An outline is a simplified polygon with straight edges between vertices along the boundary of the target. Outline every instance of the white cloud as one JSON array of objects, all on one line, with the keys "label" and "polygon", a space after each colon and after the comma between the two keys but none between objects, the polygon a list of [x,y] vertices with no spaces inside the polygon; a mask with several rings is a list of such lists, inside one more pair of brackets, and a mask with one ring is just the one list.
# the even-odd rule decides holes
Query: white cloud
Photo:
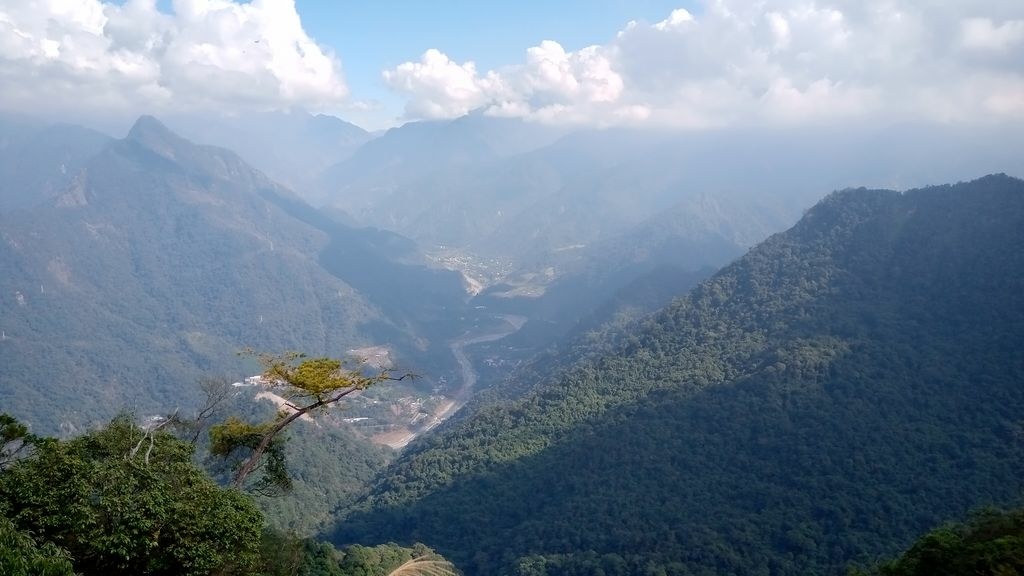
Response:
[{"label": "white cloud", "polygon": [[778,50],[784,50],[789,47],[791,37],[789,24],[787,19],[777,12],[771,12],[765,15],[775,39],[774,48]]},{"label": "white cloud", "polygon": [[684,9],[676,9],[671,12],[668,18],[655,24],[654,27],[657,30],[662,31],[678,29],[694,21],[694,19],[691,13]]},{"label": "white cloud", "polygon": [[[1024,44],[1024,20],[1012,20],[997,24],[988,18],[970,18],[962,21],[962,35],[961,39],[964,46],[971,49],[1002,51]],[[1018,57],[1024,55],[1018,53]]]},{"label": "white cloud", "polygon": [[444,76],[408,62],[384,74],[389,86],[408,97],[407,117],[452,117],[479,108],[488,113],[546,121],[599,124],[648,123],[659,126],[702,127],[745,123],[780,124],[906,119],[970,122],[1024,118],[1024,3],[1017,0],[947,0],[943,2],[882,0],[705,0],[698,11],[674,10],[662,22],[630,22],[608,43],[572,51],[551,40],[526,50],[524,62],[481,73],[471,63],[457,64],[435,49],[427,53],[442,58],[445,66],[461,71],[459,99],[448,96]]},{"label": "white cloud", "polygon": [[438,50],[432,49],[424,53],[419,62],[406,62],[391,70],[383,72],[384,81],[390,88],[418,96],[407,105],[407,115],[419,118],[443,118],[460,116],[482,105],[491,98],[490,93],[499,81],[493,74],[483,78],[478,77],[474,62],[467,62],[461,65],[454,62]]},{"label": "white cloud", "polygon": [[298,106],[315,109],[339,105],[348,94],[338,58],[317,44],[305,33],[292,0],[253,0],[247,3],[227,0],[173,0],[171,13],[160,13],[154,0],[127,0],[124,4],[97,0],[0,0],[0,107],[32,111],[65,111],[107,113],[113,109],[133,114],[145,111],[268,109]]},{"label": "white cloud", "polygon": [[623,89],[623,82],[600,47],[595,46],[569,53],[557,42],[545,41],[527,50],[525,64],[479,74],[473,62],[457,63],[436,49],[427,50],[417,62],[407,62],[382,73],[385,83],[393,89],[410,96],[405,110],[407,118],[447,118],[460,116],[479,108],[485,108],[487,113],[500,116],[531,117],[552,121],[570,122],[586,120],[581,108],[610,106],[611,113],[623,113],[614,109]]}]

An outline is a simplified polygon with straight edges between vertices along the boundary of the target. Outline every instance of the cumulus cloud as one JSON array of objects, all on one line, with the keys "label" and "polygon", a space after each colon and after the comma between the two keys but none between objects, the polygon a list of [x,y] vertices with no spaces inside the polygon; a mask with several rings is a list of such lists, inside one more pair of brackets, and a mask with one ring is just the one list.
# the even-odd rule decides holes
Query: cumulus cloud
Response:
[{"label": "cumulus cloud", "polygon": [[543,119],[566,119],[565,115],[579,116],[585,107],[614,106],[623,91],[623,80],[612,68],[611,63],[600,47],[595,46],[569,53],[556,41],[545,41],[526,50],[526,64],[479,74],[474,62],[456,63],[437,49],[426,50],[418,62],[407,62],[383,73],[383,78],[388,87],[411,96],[405,109],[407,118],[449,118],[463,115],[484,106],[490,114],[502,116],[531,116]]},{"label": "cumulus cloud", "polygon": [[523,62],[480,73],[472,62],[459,64],[433,48],[416,63],[406,63],[384,73],[386,84],[407,97],[406,117],[454,117],[479,108],[488,114],[521,117],[540,121],[697,127],[743,124],[839,123],[851,121],[905,119],[970,122],[1024,119],[1024,4],[1016,0],[947,0],[943,2],[879,0],[704,0],[696,10],[676,9],[658,23],[630,22],[608,43],[570,51],[551,39],[526,50]]},{"label": "cumulus cloud", "polygon": [[277,109],[298,106],[314,109],[338,105],[349,94],[337,57],[315,43],[304,31],[293,0],[174,0],[169,13],[160,12],[154,0],[128,0],[124,3],[97,0],[0,0],[0,107],[28,111],[123,112],[203,110]]},{"label": "cumulus cloud", "polygon": [[459,64],[450,60],[448,56],[435,49],[430,49],[423,54],[419,62],[406,62],[391,70],[383,72],[384,81],[390,87],[409,94],[417,94],[417,98],[409,102],[407,114],[419,118],[445,118],[462,116],[488,101],[500,80],[492,73],[485,77],[478,76],[475,64],[471,62]]}]

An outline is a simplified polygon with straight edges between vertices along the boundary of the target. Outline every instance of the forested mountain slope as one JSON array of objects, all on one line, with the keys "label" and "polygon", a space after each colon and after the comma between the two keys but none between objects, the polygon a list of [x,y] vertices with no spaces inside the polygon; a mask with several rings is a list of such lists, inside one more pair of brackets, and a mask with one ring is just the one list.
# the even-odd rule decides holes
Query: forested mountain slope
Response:
[{"label": "forested mountain slope", "polygon": [[107,136],[85,128],[63,124],[47,124],[36,119],[19,115],[0,113],[0,214],[11,210],[39,205],[62,193],[85,164],[112,140]]},{"label": "forested mountain slope", "polygon": [[414,447],[381,478],[366,501],[338,524],[336,541],[424,540],[473,574],[525,574],[642,573],[655,568],[670,574],[840,574],[851,561],[867,562],[899,550],[929,528],[984,504],[1019,501],[1024,483],[1024,349],[1024,183],[998,174],[962,184],[899,192],[859,189],[834,193],[812,209],[788,232],[777,234],[648,321],[609,340],[589,344],[595,351],[559,378],[523,387],[533,391],[517,402],[485,408]]},{"label": "forested mountain slope", "polygon": [[782,216],[787,226],[828,190],[861,185],[907,188],[1002,170],[1020,171],[1023,162],[1016,151],[1024,142],[1024,136],[1014,126],[991,126],[970,135],[954,125],[938,128],[907,124],[884,129],[851,126],[841,139],[824,130],[794,128],[783,132],[735,129],[675,133],[640,129],[575,130],[556,139],[557,132],[533,123],[472,115],[451,121],[409,123],[363,145],[351,158],[326,171],[321,179],[325,203],[344,209],[365,223],[385,227],[414,238],[426,246],[440,245],[511,263],[514,269],[531,266],[535,272],[558,261],[559,251],[578,245],[596,246],[680,204],[705,196],[718,199],[723,195],[765,208],[746,217],[777,232],[768,217]]},{"label": "forested mountain slope", "polygon": [[1024,573],[1024,510],[1001,511],[992,509],[986,509],[977,513],[964,523],[947,523],[922,536],[899,558],[881,564],[869,572],[853,570],[850,576],[960,576],[966,574],[992,576],[1009,576]]},{"label": "forested mountain slope", "polygon": [[227,373],[236,378],[245,375],[234,353],[246,345],[261,350],[293,349],[337,356],[365,344],[389,344],[399,352],[425,349],[423,328],[463,301],[461,280],[458,274],[417,265],[411,247],[391,233],[351,229],[321,214],[226,150],[195,145],[177,136],[153,118],[142,117],[124,139],[112,141],[85,161],[60,192],[33,206],[0,214],[0,363],[0,394],[7,409],[47,434],[61,425],[74,427],[105,419],[126,406],[147,413],[160,413],[187,405],[195,391],[196,376]]},{"label": "forested mountain slope", "polygon": [[[791,225],[797,218],[777,201],[748,199],[742,195],[723,192],[718,194],[698,194],[685,198],[669,208],[620,234],[594,244],[554,253],[539,254],[537,261],[522,265],[527,270],[551,265],[554,278],[549,280],[512,280],[489,287],[475,297],[473,303],[526,316],[531,320],[510,341],[525,346],[536,346],[561,337],[570,330],[605,319],[625,308],[635,308],[642,313],[651,312],[668,304],[674,296],[682,294],[768,236]],[[514,295],[532,290],[541,294]],[[645,280],[652,273],[656,278]]]},{"label": "forested mountain slope", "polygon": [[[400,229],[412,224],[411,218],[424,210],[445,214],[451,210],[462,211],[461,205],[438,207],[443,189],[430,185],[433,180],[450,183],[453,177],[461,178],[464,170],[489,169],[493,161],[545,146],[562,134],[563,130],[515,119],[497,118],[472,114],[452,120],[411,122],[389,130],[378,138],[365,142],[351,157],[325,169],[319,176],[318,189],[324,202],[338,206],[366,221]],[[478,190],[482,196],[491,190]]]}]

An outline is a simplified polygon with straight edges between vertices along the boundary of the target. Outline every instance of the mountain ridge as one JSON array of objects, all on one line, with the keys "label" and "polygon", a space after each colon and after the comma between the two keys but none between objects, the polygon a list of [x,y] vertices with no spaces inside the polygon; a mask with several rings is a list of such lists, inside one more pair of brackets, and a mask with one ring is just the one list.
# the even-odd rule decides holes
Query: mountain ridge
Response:
[{"label": "mountain ridge", "polygon": [[[295,212],[303,201],[226,149],[191,144],[153,117],[142,117],[123,139],[111,141],[87,161],[66,190],[48,202],[0,216],[0,262],[5,270],[0,298],[5,336],[0,355],[8,368],[0,378],[0,391],[13,399],[9,409],[48,432],[65,425],[71,431],[135,403],[139,410],[160,412],[191,401],[197,392],[188,383],[203,373],[231,373],[239,380],[247,369],[234,353],[245,346],[268,350],[292,349],[342,356],[347,350],[373,344],[390,344],[398,354],[422,354],[424,336],[435,305],[460,306],[463,294],[458,274],[405,263],[415,258],[412,245],[372,231],[360,232],[307,209],[307,216]],[[343,278],[356,276],[365,290],[377,285],[424,285],[439,303],[409,303],[391,318],[380,300],[397,297],[375,292],[373,301]],[[344,265],[354,259],[374,263],[374,275]],[[328,272],[325,258],[340,263]],[[44,410],[59,398],[57,410]]]},{"label": "mountain ridge", "polygon": [[1024,356],[1013,344],[1024,337],[1024,181],[997,174],[971,182],[899,192],[861,189],[833,192],[787,232],[774,235],[673,304],[553,380],[535,387],[521,400],[484,408],[415,446],[376,482],[368,500],[351,511],[333,535],[339,541],[369,537],[395,539],[422,538],[474,573],[572,574],[619,562],[635,567],[618,573],[638,573],[653,564],[674,573],[826,573],[894,551],[931,526],[982,504],[1011,504],[1024,488],[1024,444],[1007,442],[1024,406]]}]

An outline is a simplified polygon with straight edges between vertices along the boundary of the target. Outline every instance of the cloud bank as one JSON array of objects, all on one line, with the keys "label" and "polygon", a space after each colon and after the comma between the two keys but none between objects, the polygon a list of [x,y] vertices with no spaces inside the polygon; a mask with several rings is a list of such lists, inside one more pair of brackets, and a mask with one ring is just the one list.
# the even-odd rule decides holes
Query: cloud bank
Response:
[{"label": "cloud bank", "polygon": [[478,71],[473,62],[455,63],[439,50],[430,48],[420,59],[383,72],[384,83],[407,98],[406,118],[451,118],[479,109],[490,115],[520,117],[537,121],[599,125],[626,124],[684,127],[701,127],[743,124],[782,125],[900,119],[947,122],[993,122],[1024,119],[1024,4],[1018,0],[917,0],[773,0],[759,3],[742,0],[704,0],[699,11],[676,10],[656,23],[629,22],[609,43],[567,52],[557,41],[546,41],[526,51],[525,61],[496,70]]},{"label": "cloud bank", "polygon": [[[782,125],[904,120],[974,123],[1024,120],[1024,1],[1015,0],[702,0],[694,10],[676,9],[658,22],[629,22],[607,43],[568,51],[555,38],[526,49],[522,61],[493,70],[478,70],[474,62],[455,62],[437,47],[382,73],[385,85],[406,99],[404,119],[452,118],[474,111],[541,122],[589,125],[636,125],[691,128],[737,125]],[[293,0],[172,0],[169,12],[160,12],[154,0],[0,0],[0,108],[70,117],[95,115],[288,109],[358,111],[360,103],[351,101],[339,58],[305,34]]]},{"label": "cloud bank", "polygon": [[293,0],[253,0],[247,3],[225,0],[173,0],[170,14],[159,11],[154,0],[128,0],[122,4],[97,0],[0,0],[0,107],[13,110],[109,114],[112,110],[130,113],[202,110],[278,109],[295,106],[316,109],[337,105],[349,94],[337,56],[315,43],[304,31]]}]

